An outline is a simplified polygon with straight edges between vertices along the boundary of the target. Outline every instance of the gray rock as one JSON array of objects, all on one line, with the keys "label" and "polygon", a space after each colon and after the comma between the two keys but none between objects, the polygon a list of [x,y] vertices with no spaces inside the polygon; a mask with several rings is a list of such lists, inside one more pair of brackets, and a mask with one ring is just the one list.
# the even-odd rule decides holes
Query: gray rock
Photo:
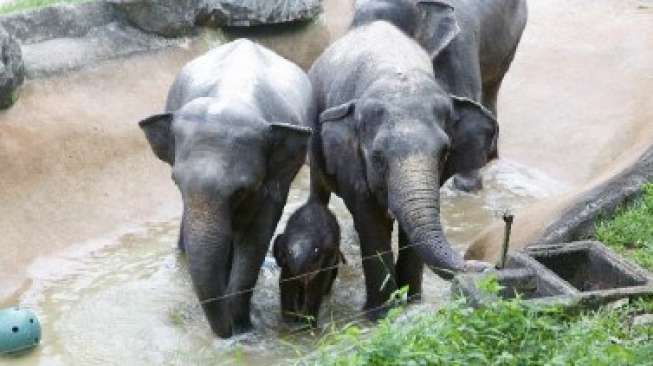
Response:
[{"label": "gray rock", "polygon": [[8,33],[5,29],[0,26],[0,109],[5,109],[11,106],[17,99],[20,86],[23,84],[25,76],[25,70],[20,46],[13,36]]},{"label": "gray rock", "polygon": [[102,1],[92,1],[78,4],[64,4],[45,7],[33,10],[0,16],[0,24],[22,44],[33,43],[55,38],[66,37],[82,37],[92,29],[113,22],[115,17],[115,11],[110,5]]},{"label": "gray rock", "polygon": [[313,18],[321,11],[321,0],[107,0],[132,24],[140,29],[168,37],[176,37],[186,35],[192,32],[196,24],[215,27],[228,26],[250,26],[266,24],[273,24],[306,20]]},{"label": "gray rock", "polygon": [[200,0],[107,0],[117,8],[131,24],[147,32],[155,33],[167,37],[175,37],[190,34],[193,30]]},{"label": "gray rock", "polygon": [[203,25],[216,26],[252,26],[266,24],[274,24],[298,21],[308,20],[318,15],[322,9],[321,0],[201,0],[200,9],[198,16],[198,22]]},{"label": "gray rock", "polygon": [[84,37],[62,37],[23,46],[23,54],[26,66],[26,76],[30,78],[45,77],[65,72],[71,71],[98,64],[99,62],[178,45],[183,42],[183,39],[173,40],[142,32],[136,29],[117,22],[113,22],[101,27],[92,28]]},{"label": "gray rock", "polygon": [[653,314],[645,314],[637,316],[633,319],[633,326],[653,326]]}]

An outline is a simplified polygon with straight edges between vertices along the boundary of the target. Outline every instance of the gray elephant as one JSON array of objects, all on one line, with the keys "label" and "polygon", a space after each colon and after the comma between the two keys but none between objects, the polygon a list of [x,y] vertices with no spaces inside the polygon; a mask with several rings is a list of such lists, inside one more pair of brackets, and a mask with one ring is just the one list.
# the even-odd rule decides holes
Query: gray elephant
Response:
[{"label": "gray elephant", "polygon": [[179,247],[187,256],[193,285],[214,334],[225,338],[251,329],[250,304],[253,290],[272,237],[286,201],[291,182],[304,162],[311,130],[304,126],[316,117],[311,83],[300,68],[269,50],[248,40],[237,40],[210,51],[184,66],[169,92],[165,113],[144,119],[140,124],[156,156],[172,166],[172,179],[180,190],[183,202]]},{"label": "gray elephant", "polygon": [[[429,53],[433,63],[436,78],[448,93],[480,102],[497,117],[497,97],[502,81],[510,66],[526,25],[528,12],[526,0],[449,0],[445,1],[431,0],[357,0],[352,28],[377,20],[386,20],[396,25],[409,35],[415,38]],[[454,179],[454,185],[461,190],[472,191],[482,189],[482,181],[477,169],[469,171],[463,169]],[[497,155],[496,140],[492,147],[491,158]]]},{"label": "gray elephant", "polygon": [[[377,21],[353,29],[329,47],[312,66],[309,75],[313,83],[320,117],[313,127],[311,142],[311,197],[326,205],[332,192],[341,197],[351,213],[359,236],[364,269],[367,297],[365,309],[372,320],[384,313],[383,305],[397,288],[408,285],[410,299],[419,298],[424,263],[441,276],[449,279],[455,272],[484,270],[489,264],[471,261],[465,262],[459,253],[452,249],[445,237],[439,219],[439,189],[441,184],[456,172],[480,168],[485,161],[476,158],[477,151],[488,151],[497,134],[497,124],[491,113],[473,100],[451,96],[435,81],[430,57],[416,42],[390,23]],[[391,236],[394,218],[398,221],[400,254],[395,265],[391,248]]]},{"label": "gray elephant", "polygon": [[309,201],[292,214],[284,232],[275,239],[273,251],[277,263],[281,269],[279,282],[282,316],[287,321],[293,321],[308,322],[313,327],[317,326],[319,312],[324,296],[329,294],[337,275],[340,262],[345,263],[345,259],[339,248],[340,242],[340,230],[336,218],[328,208],[317,202]]}]

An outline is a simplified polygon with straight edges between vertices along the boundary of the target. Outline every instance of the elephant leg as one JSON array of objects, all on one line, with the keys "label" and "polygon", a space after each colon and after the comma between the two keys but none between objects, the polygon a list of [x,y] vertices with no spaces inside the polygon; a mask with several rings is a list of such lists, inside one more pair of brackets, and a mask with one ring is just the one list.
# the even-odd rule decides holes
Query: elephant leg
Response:
[{"label": "elephant leg", "polygon": [[[475,101],[479,101],[482,99],[483,87],[479,56],[473,49],[468,46],[474,40],[466,40],[460,39],[455,41],[434,60],[434,70],[439,70],[436,77],[445,87],[448,92],[455,95],[469,98]],[[467,192],[474,192],[482,189],[483,185],[479,169],[473,170],[459,173],[454,176],[453,184],[456,189]]]},{"label": "elephant leg", "polygon": [[235,242],[233,249],[233,261],[229,279],[228,294],[233,294],[230,304],[233,320],[233,328],[235,334],[246,332],[252,328],[250,316],[251,300],[258,278],[260,270],[264,261],[276,224],[280,218],[283,205],[270,203],[261,208],[257,218],[247,227],[251,228],[240,239]]},{"label": "elephant leg", "polygon": [[327,295],[331,293],[333,286],[334,283],[337,276],[338,270],[338,268],[334,268],[333,270],[328,273],[329,278],[327,284],[324,289],[324,295]]},{"label": "elephant leg", "polygon": [[411,246],[407,235],[403,229],[399,226],[399,253],[395,269],[397,276],[397,284],[399,288],[406,286],[408,286],[408,297],[410,301],[417,301],[421,298],[422,286],[422,281],[424,265],[416,250]]},{"label": "elephant leg", "polygon": [[323,272],[313,280],[315,285],[310,287],[305,294],[305,301],[304,308],[305,312],[309,317],[308,322],[311,327],[317,328],[320,309],[325,293],[325,288],[331,279],[331,272]]},{"label": "elephant leg", "polygon": [[314,156],[316,154],[311,154],[310,161],[310,195],[309,200],[316,200],[326,207],[328,206],[330,200],[331,192],[327,185],[325,181],[326,180],[318,165],[319,163]]},{"label": "elephant leg", "polygon": [[482,179],[479,168],[473,170],[459,173],[454,176],[453,184],[456,189],[465,192],[475,192],[480,191],[483,187]]},{"label": "elephant leg", "polygon": [[300,287],[300,282],[297,280],[286,280],[290,277],[286,269],[282,269],[280,287],[281,309],[283,319],[287,322],[292,322],[297,320],[298,306],[301,294]]},{"label": "elephant leg", "polygon": [[183,254],[187,253],[186,252],[183,233],[184,231],[184,220],[182,215],[182,219],[181,221],[179,234],[178,241],[178,250]]},{"label": "elephant leg", "polygon": [[[483,80],[483,87],[482,104],[492,112],[497,120],[498,118],[498,110],[497,106],[498,100],[498,94],[505,76],[508,71],[516,53],[516,46],[507,57],[505,61],[504,61],[500,70],[494,77],[488,80]],[[498,133],[493,144],[494,148],[490,155],[490,159],[498,158]]]},{"label": "elephant leg", "polygon": [[493,81],[483,85],[483,91],[482,104],[489,110],[494,114],[495,118],[497,117],[497,102],[498,94],[503,78],[503,77],[498,81]]},{"label": "elephant leg", "polygon": [[369,320],[376,320],[385,315],[387,309],[384,305],[397,288],[394,270],[393,254],[391,250],[391,244],[392,222],[382,214],[382,210],[377,207],[370,207],[370,205],[363,205],[353,212],[354,223],[360,239],[361,254],[364,259],[362,265],[365,277],[367,299],[364,309]]}]

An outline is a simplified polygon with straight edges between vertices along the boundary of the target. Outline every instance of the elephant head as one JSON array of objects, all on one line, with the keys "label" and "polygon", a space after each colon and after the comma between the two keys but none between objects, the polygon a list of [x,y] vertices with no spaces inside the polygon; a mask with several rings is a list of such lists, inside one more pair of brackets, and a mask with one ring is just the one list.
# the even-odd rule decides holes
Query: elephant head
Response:
[{"label": "elephant head", "polygon": [[[180,191],[183,203],[183,213],[181,225],[180,246],[186,252],[193,285],[213,331],[221,337],[231,337],[234,325],[231,313],[230,296],[226,291],[235,276],[231,269],[239,263],[234,260],[234,247],[238,245],[257,245],[250,243],[239,243],[248,230],[269,230],[271,235],[274,228],[249,228],[259,209],[270,201],[285,201],[286,196],[277,189],[295,176],[287,171],[290,162],[304,159],[310,129],[289,124],[266,121],[249,104],[221,103],[212,98],[198,98],[177,111],[149,117],[139,123],[155,155],[172,166],[172,178]],[[258,273],[260,268],[247,268]]]},{"label": "elephant head", "polygon": [[472,269],[450,246],[444,235],[440,222],[439,187],[451,176],[462,170],[481,167],[486,163],[492,142],[498,130],[497,123],[491,114],[480,105],[468,99],[449,96],[427,73],[416,73],[411,75],[392,75],[376,80],[359,98],[326,110],[321,115],[321,136],[327,173],[333,174],[345,171],[352,181],[347,185],[356,187],[356,195],[373,197],[381,208],[387,209],[390,217],[395,218],[422,259],[432,270],[444,277],[450,277],[452,271]]},{"label": "elephant head", "polygon": [[[351,27],[357,27],[378,20],[388,21],[416,40],[428,53],[435,66],[438,55],[443,54],[446,49],[453,47],[452,42],[458,37],[461,32],[454,7],[448,2],[443,0],[356,0],[355,11]],[[460,172],[455,176],[454,186],[463,191],[476,191],[482,188],[482,181],[478,169],[465,170],[461,167]],[[436,70],[438,78],[446,80],[445,84],[453,84],[465,87],[464,76],[469,71],[464,63],[457,62],[456,67],[461,69],[455,72],[449,72],[452,70]],[[489,160],[497,157],[497,144],[498,134],[496,134],[492,145],[489,149],[490,153],[481,155],[487,155]],[[475,91],[467,94],[475,96]],[[456,88],[457,92],[462,92]]]},{"label": "elephant head", "polygon": [[419,11],[413,0],[357,0],[355,4],[355,8],[351,26],[353,28],[378,20],[384,20],[393,24],[410,36],[414,35],[417,29],[417,22],[414,20],[418,18]]},{"label": "elephant head", "polygon": [[409,36],[415,37],[418,41],[429,53],[433,59],[450,44],[453,39],[460,33],[460,28],[456,20],[454,8],[444,0],[356,0],[351,27],[354,28],[378,20],[385,20],[396,26]]},{"label": "elephant head", "polygon": [[417,3],[417,9],[419,16],[413,19],[418,19],[417,23],[419,24],[413,34],[416,39],[426,50],[430,54],[431,59],[435,59],[453,40],[459,34],[461,30],[455,16],[455,10],[451,5],[444,1],[434,0],[419,0]]},{"label": "elephant head", "polygon": [[[460,54],[460,45],[452,47],[452,42],[460,35],[461,29],[458,23],[455,10],[448,2],[436,0],[421,0],[416,3],[418,14],[417,28],[414,34],[415,39],[425,48],[434,63],[434,67],[438,68],[436,59],[448,48],[454,47],[448,57],[451,58],[464,57],[465,53]],[[454,179],[454,186],[460,190],[469,192],[480,190],[482,186],[482,181],[478,169],[461,169]],[[462,81],[467,77],[472,77],[465,74],[473,70],[471,66],[455,61],[456,66],[450,65],[444,70],[438,70],[442,79],[446,80],[449,85],[457,85],[457,88],[465,88],[466,82]],[[497,158],[497,148],[498,132],[494,138],[489,149],[488,160]],[[468,95],[476,95],[476,90],[468,90]],[[496,111],[492,112],[496,117]]]}]

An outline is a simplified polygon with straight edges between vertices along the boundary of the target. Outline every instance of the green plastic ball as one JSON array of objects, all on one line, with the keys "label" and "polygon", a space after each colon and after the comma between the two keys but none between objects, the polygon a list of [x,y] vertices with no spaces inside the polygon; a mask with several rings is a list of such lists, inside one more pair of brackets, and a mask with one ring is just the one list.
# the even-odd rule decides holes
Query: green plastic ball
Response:
[{"label": "green plastic ball", "polygon": [[27,350],[38,345],[41,339],[41,326],[36,316],[31,310],[15,308],[0,310],[0,354],[6,354],[15,353]]}]

